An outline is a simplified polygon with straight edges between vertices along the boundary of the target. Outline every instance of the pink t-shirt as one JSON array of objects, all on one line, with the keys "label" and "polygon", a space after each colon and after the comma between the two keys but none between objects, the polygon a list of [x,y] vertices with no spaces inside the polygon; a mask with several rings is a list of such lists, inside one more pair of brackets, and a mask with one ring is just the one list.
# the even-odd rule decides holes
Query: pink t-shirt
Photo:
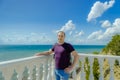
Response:
[{"label": "pink t-shirt", "polygon": [[71,58],[71,52],[75,50],[74,49],[72,45],[68,43],[64,42],[66,43],[60,44],[57,43],[53,46],[52,51],[56,54],[54,55],[55,61],[55,68],[58,69],[64,69],[69,66],[71,65],[71,60],[70,62]]}]

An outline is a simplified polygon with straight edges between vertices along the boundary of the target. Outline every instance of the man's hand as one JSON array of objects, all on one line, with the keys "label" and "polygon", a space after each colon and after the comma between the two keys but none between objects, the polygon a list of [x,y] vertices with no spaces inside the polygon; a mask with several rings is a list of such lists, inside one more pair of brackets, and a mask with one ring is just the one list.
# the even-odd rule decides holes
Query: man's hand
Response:
[{"label": "man's hand", "polygon": [[70,66],[64,69],[64,71],[68,73],[71,73],[73,69],[73,66]]}]

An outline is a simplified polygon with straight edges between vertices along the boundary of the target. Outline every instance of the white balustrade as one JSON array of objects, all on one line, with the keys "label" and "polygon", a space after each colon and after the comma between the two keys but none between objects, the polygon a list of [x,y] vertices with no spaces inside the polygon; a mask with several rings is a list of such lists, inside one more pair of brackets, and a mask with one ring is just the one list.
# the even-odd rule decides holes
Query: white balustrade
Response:
[{"label": "white balustrade", "polygon": [[[49,56],[39,56],[41,57],[36,56],[19,59],[13,60],[8,61],[0,62],[0,78],[1,78],[0,80],[4,78],[6,80],[15,80],[17,77],[17,80],[23,80],[27,79],[23,77],[24,75],[23,73],[26,67],[28,70],[28,76],[27,80],[33,80],[33,74],[34,76],[33,71],[33,70],[35,67],[36,65],[36,72],[35,76],[36,74],[36,79],[38,80],[42,80],[43,78],[43,71],[45,71],[46,69],[46,72],[47,74],[47,69],[46,68],[48,67],[43,68],[42,64],[43,65],[46,65],[44,66],[48,65],[48,61],[50,65],[52,62],[49,60],[47,59],[52,58],[52,55]],[[45,73],[44,78],[44,80],[45,80],[46,76],[46,75]],[[42,70],[41,68],[42,66]],[[44,68],[45,70],[43,70]]]},{"label": "white balustrade", "polygon": [[[0,62],[0,80],[55,80],[54,71],[54,64],[53,55],[48,55],[50,56],[39,56],[41,57],[36,56],[24,58],[13,60],[8,61]],[[90,79],[88,80],[94,80],[93,70],[93,66],[94,58],[97,58],[98,59],[99,67],[100,76],[99,74],[99,80],[104,80],[104,76],[103,67],[104,59],[107,59],[110,67],[110,80],[115,80],[114,77],[114,66],[115,60],[118,60],[120,63],[120,57],[118,56],[102,55],[85,54],[80,53],[79,56],[80,56],[79,60],[81,64],[80,65],[80,73],[76,72],[76,69],[74,69],[73,74],[73,79],[71,80],[86,80],[86,74],[84,69],[86,68],[85,63],[85,59],[87,56],[90,67],[90,74],[88,78]],[[78,62],[78,65],[75,67],[78,68],[79,64]],[[77,78],[80,77],[79,79]]]},{"label": "white balustrade", "polygon": [[[104,60],[104,59],[108,59],[110,67],[110,76],[109,80],[115,80],[114,77],[114,64],[115,60],[118,60],[120,63],[120,56],[104,55],[100,55],[88,54],[79,54],[81,63],[82,63],[81,68],[81,72],[80,77],[81,75],[80,80],[86,80],[85,77],[86,75],[84,71],[84,67],[85,57],[88,57],[90,65],[90,73],[89,80],[94,80],[93,72],[92,68],[93,66],[93,62],[94,58],[97,58],[98,59],[100,70],[99,68],[100,74],[99,80],[104,80],[103,66]],[[119,66],[120,66],[120,65],[119,64]]]}]

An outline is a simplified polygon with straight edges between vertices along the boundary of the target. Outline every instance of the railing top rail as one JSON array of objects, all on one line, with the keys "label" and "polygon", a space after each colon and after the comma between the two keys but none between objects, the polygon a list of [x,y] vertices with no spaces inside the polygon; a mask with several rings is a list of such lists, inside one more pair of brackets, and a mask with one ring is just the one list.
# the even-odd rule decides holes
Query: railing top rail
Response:
[{"label": "railing top rail", "polygon": [[[4,61],[0,62],[0,66],[3,65],[4,65],[11,63],[15,63],[13,64],[18,63],[25,61],[27,61],[35,59],[43,59],[41,60],[45,59],[47,59],[45,58],[49,56],[31,56],[33,57],[29,57],[17,59],[6,61]],[[88,57],[101,58],[107,58],[116,59],[120,59],[120,56],[106,55],[99,55],[91,54],[79,53],[80,58],[81,56],[84,57]],[[50,56],[52,57],[51,54]]]},{"label": "railing top rail", "polygon": [[99,55],[93,54],[91,54],[79,53],[79,56],[86,57],[90,57],[103,58],[111,58],[116,59],[120,58],[120,56],[108,55],[103,55],[97,54]]},{"label": "railing top rail", "polygon": [[[16,63],[20,63],[24,61],[27,61],[37,59],[42,60],[47,58],[45,57],[49,57],[47,56],[32,56],[30,57],[22,58],[10,60],[8,61],[4,61],[0,62],[0,66],[3,65],[10,64],[11,63],[15,64]],[[50,54],[49,56],[51,56]]]}]

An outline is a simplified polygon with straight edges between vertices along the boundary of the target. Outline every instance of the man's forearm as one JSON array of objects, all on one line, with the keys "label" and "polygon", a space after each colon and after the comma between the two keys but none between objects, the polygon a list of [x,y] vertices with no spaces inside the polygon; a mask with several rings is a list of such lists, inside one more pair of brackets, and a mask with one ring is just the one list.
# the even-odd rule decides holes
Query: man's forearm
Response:
[{"label": "man's forearm", "polygon": [[49,55],[50,54],[49,51],[44,51],[46,52],[42,52],[35,54],[36,56],[45,55]]},{"label": "man's forearm", "polygon": [[73,62],[71,66],[74,67],[76,67],[74,66],[78,63],[79,57],[77,54],[76,56],[74,56]]}]

